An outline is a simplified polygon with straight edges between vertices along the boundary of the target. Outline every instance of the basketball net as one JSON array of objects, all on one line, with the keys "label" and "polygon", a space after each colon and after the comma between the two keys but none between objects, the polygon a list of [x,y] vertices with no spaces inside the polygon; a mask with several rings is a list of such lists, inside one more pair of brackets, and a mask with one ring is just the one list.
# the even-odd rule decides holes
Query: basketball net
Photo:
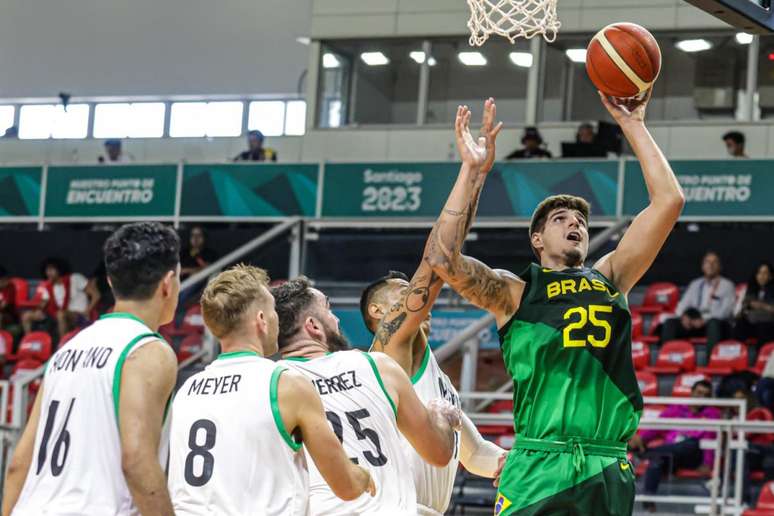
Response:
[{"label": "basketball net", "polygon": [[517,38],[524,38],[529,39],[537,35],[542,35],[547,42],[553,42],[561,25],[557,17],[557,0],[466,0],[472,13],[467,25],[471,32],[470,41],[470,46],[480,46],[493,34],[499,35],[506,38],[513,44]]}]

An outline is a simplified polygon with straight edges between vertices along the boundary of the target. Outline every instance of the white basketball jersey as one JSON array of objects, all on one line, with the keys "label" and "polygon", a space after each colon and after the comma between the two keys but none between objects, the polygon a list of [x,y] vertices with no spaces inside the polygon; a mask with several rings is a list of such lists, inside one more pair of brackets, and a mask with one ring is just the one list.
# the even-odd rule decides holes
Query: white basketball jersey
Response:
[{"label": "white basketball jersey", "polygon": [[310,474],[310,514],[315,515],[379,515],[388,516],[416,514],[415,491],[408,459],[404,453],[396,420],[396,408],[383,383],[373,358],[366,353],[354,350],[337,352],[313,360],[291,359],[283,361],[308,377],[320,394],[329,422],[351,460],[369,471],[376,486],[376,496],[365,493],[355,500],[346,503],[335,496],[320,474],[312,460],[308,458]]},{"label": "white basketball jersey", "polygon": [[169,475],[168,484],[175,511],[177,515],[268,516],[298,516],[307,514],[308,476],[300,443],[296,443],[287,432],[282,421],[277,396],[277,387],[280,375],[285,368],[252,352],[242,351],[222,354],[203,371],[190,377],[178,391],[173,402],[171,418]]},{"label": "white basketball jersey", "polygon": [[[120,439],[117,420],[119,405],[122,368],[126,357],[146,343],[163,339],[152,331],[139,319],[130,314],[114,313],[105,316],[79,333],[54,354],[47,364],[42,391],[37,394],[43,396],[31,465],[13,515],[24,515],[86,515],[105,516],[138,514],[122,472]],[[166,462],[166,434],[162,431],[162,442],[159,447],[160,463]]]},{"label": "white basketball jersey", "polygon": [[[448,507],[452,495],[459,462],[460,434],[455,432],[455,444],[452,458],[447,466],[440,468],[427,464],[405,438],[403,442],[407,455],[410,458],[416,490],[419,514],[444,514]],[[411,379],[415,391],[422,402],[426,405],[432,400],[438,398],[443,398],[459,408],[460,402],[458,394],[448,377],[441,369],[428,345],[419,368]]]}]

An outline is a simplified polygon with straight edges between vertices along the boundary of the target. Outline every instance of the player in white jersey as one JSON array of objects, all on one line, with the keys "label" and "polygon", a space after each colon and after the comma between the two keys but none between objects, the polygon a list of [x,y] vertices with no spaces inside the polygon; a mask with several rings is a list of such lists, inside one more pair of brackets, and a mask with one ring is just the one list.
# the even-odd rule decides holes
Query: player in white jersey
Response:
[{"label": "player in white jersey", "polygon": [[15,451],[6,479],[3,502],[3,515],[33,516],[44,515],[173,515],[162,464],[166,459],[166,439],[162,431],[169,400],[176,380],[177,362],[173,351],[156,332],[158,327],[173,320],[179,293],[179,240],[173,229],[157,223],[139,223],[122,226],[105,242],[104,251],[107,273],[116,301],[115,310],[81,332],[53,355],[49,362],[28,423]]},{"label": "player in white jersey", "polygon": [[368,471],[352,463],[327,422],[319,395],[305,377],[265,358],[277,351],[278,319],[265,271],[254,267],[240,265],[220,274],[208,284],[201,297],[202,314],[206,325],[220,341],[223,353],[202,372],[194,375],[185,382],[176,395],[173,405],[170,443],[169,486],[176,515],[224,515],[305,516],[308,511],[308,476],[302,444],[316,466],[315,470],[339,498],[348,500],[373,496],[374,487]]},{"label": "player in white jersey", "polygon": [[[425,403],[440,396],[459,407],[459,397],[452,383],[441,369],[428,345],[430,326],[430,312],[444,282],[434,273],[427,259],[432,239],[429,239],[423,257],[411,281],[401,273],[393,272],[371,283],[362,293],[360,307],[365,324],[375,335],[372,350],[384,352],[396,360],[408,374],[420,399]],[[498,476],[507,452],[482,437],[468,417],[463,414],[461,427],[453,460],[443,469],[428,464],[410,450],[418,503],[421,514],[442,515],[448,508],[459,463],[472,473],[493,479]],[[487,161],[481,168],[483,177],[494,164],[494,143],[501,126],[493,127],[496,113],[494,102],[490,99],[485,106],[481,135],[487,146]],[[466,228],[473,219],[483,181],[477,184],[475,202],[468,208]],[[464,161],[459,178],[470,165]],[[458,147],[466,144],[458,139]]]},{"label": "player in white jersey", "polygon": [[416,501],[410,464],[403,448],[401,432],[425,460],[440,467],[449,462],[454,444],[453,426],[459,425],[458,410],[444,402],[435,404],[428,410],[417,397],[406,374],[395,361],[380,353],[370,354],[352,350],[338,329],[338,321],[332,313],[327,299],[319,290],[313,289],[306,278],[297,278],[273,289],[280,321],[279,345],[284,361],[306,375],[321,395],[328,419],[351,459],[369,469],[376,483],[377,496],[372,499],[363,497],[343,505],[334,498],[314,470],[310,471],[310,507],[312,515],[397,515],[416,514]]}]

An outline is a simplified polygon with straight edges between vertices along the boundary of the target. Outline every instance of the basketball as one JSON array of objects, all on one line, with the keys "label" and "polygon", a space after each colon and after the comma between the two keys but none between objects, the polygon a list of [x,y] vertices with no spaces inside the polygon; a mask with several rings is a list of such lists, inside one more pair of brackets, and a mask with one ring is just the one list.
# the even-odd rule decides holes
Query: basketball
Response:
[{"label": "basketball", "polygon": [[661,51],[655,39],[647,29],[632,23],[615,23],[605,27],[594,36],[588,46],[586,60],[587,73],[598,90],[611,97],[628,98],[642,94],[650,88],[658,76],[661,65]]}]

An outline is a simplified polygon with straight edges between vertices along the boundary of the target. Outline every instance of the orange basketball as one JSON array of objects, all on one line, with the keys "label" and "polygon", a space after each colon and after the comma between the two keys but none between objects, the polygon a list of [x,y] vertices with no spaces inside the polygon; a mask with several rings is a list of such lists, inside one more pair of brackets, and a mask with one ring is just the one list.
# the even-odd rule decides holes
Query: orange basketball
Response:
[{"label": "orange basketball", "polygon": [[641,26],[631,23],[615,23],[605,27],[594,36],[588,46],[586,60],[587,73],[596,87],[605,94],[612,97],[628,98],[636,96],[648,90],[656,79],[661,68],[661,53],[657,42],[650,32]]}]

